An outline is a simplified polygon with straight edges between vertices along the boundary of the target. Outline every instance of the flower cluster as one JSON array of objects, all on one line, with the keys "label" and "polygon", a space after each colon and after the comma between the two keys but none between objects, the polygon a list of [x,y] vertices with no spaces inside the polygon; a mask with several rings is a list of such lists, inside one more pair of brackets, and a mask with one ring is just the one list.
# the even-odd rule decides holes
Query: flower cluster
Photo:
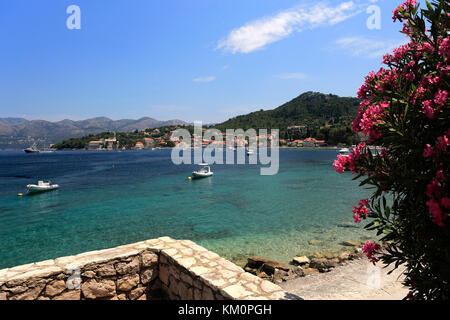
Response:
[{"label": "flower cluster", "polygon": [[445,226],[444,221],[448,215],[447,211],[450,209],[450,198],[444,195],[446,177],[440,161],[441,156],[449,154],[447,150],[450,144],[450,129],[445,132],[443,136],[438,137],[435,147],[433,147],[429,144],[427,144],[423,152],[423,157],[432,159],[434,163],[436,163],[439,169],[438,169],[434,178],[427,186],[427,190],[426,194],[429,200],[426,203],[431,214],[432,220],[434,222],[439,226]]},{"label": "flower cluster", "polygon": [[376,242],[372,243],[369,241],[368,241],[363,245],[362,250],[365,253],[371,263],[372,262],[374,265],[380,260],[375,257],[375,255],[379,252],[380,246]]},{"label": "flower cluster", "polygon": [[427,185],[427,190],[426,194],[429,199],[426,203],[430,211],[432,219],[437,225],[441,227],[445,226],[444,222],[449,214],[445,212],[450,208],[450,198],[443,196],[445,180],[446,180],[443,169],[437,170],[437,172],[435,177],[430,184]]},{"label": "flower cluster", "polygon": [[360,207],[353,206],[353,214],[354,222],[359,223],[361,222],[361,218],[366,219],[366,218],[370,211],[369,210],[367,207],[368,203],[368,199],[363,199],[362,201],[361,199],[358,205]]},{"label": "flower cluster", "polygon": [[334,166],[334,170],[338,173],[343,173],[346,169],[350,169],[351,170],[353,174],[355,174],[359,173],[358,162],[360,159],[364,154],[364,149],[366,148],[366,144],[364,143],[360,143],[354,148],[352,148],[352,152],[348,155],[338,155],[337,160],[335,160],[333,164]]},{"label": "flower cluster", "polygon": [[413,8],[416,4],[416,1],[414,0],[407,0],[393,11],[393,21],[399,20],[401,22],[407,17],[406,13],[409,13]]}]

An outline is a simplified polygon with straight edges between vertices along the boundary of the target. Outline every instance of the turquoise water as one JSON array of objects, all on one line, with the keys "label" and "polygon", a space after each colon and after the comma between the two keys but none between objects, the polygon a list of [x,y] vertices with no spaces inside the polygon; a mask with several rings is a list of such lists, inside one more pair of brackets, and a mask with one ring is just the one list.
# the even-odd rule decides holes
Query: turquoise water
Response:
[{"label": "turquoise water", "polygon": [[[280,171],[275,176],[260,176],[258,165],[213,165],[214,177],[191,181],[187,179],[194,167],[189,165],[175,166],[170,159],[170,150],[149,151],[103,152],[60,152],[28,155],[20,152],[0,152],[0,269],[6,267],[130,243],[162,236],[192,240],[219,254],[240,264],[249,256],[256,255],[287,262],[295,255],[322,252],[338,252],[344,248],[338,243],[344,240],[364,240],[368,233],[362,228],[342,228],[337,224],[352,221],[352,206],[370,193],[360,187],[349,172],[339,175],[333,171],[332,163],[336,157],[336,150],[280,150]],[[38,179],[48,179],[61,186],[58,191],[19,198],[16,193],[25,193],[25,184],[36,183]],[[321,240],[319,244],[311,245],[307,242],[312,239]]]}]

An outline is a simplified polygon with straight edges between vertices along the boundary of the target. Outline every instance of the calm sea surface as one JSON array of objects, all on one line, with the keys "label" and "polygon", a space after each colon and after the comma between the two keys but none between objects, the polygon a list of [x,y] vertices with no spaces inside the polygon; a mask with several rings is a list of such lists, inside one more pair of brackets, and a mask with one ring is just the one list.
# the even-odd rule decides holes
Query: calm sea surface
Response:
[{"label": "calm sea surface", "polygon": [[[175,166],[170,159],[170,150],[148,151],[100,152],[58,152],[47,154],[26,154],[22,152],[0,151],[0,269],[7,267],[131,243],[163,236],[192,240],[219,254],[240,264],[249,256],[256,255],[287,262],[295,255],[322,252],[338,252],[344,248],[338,243],[344,240],[364,240],[369,234],[361,226],[354,228],[338,227],[339,223],[352,221],[352,206],[368,195],[370,191],[360,188],[349,172],[339,175],[333,170],[332,163],[336,157],[336,150],[280,150],[280,171],[275,176],[259,176],[259,165],[213,165],[214,177],[191,181],[187,180],[195,166],[187,165]],[[61,186],[58,191],[18,198],[17,193],[25,193],[27,184],[48,179]],[[321,241],[309,244],[312,239]]]}]

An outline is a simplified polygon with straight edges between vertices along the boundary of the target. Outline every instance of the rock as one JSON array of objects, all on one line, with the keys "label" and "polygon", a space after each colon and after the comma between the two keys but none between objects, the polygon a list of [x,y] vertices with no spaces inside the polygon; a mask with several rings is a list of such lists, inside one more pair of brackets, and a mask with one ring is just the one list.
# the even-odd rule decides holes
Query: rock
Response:
[{"label": "rock", "polygon": [[143,296],[145,292],[145,288],[143,287],[139,287],[133,290],[129,293],[129,299],[132,300],[136,300]]},{"label": "rock", "polygon": [[54,297],[52,300],[80,300],[81,296],[81,290],[77,289],[79,290],[70,290],[59,295]]},{"label": "rock", "polygon": [[328,253],[323,256],[327,259],[332,259],[336,258],[336,256],[330,253]]},{"label": "rock", "polygon": [[98,281],[94,279],[89,280],[89,281],[82,283],[81,288],[83,294],[86,299],[110,298],[116,296],[116,288],[115,284],[113,280],[106,280]]},{"label": "rock", "polygon": [[270,279],[271,277],[264,272],[261,272],[257,274],[258,277],[264,279]]},{"label": "rock", "polygon": [[357,223],[351,222],[344,222],[337,224],[338,227],[347,228],[359,228],[359,225],[355,224]]},{"label": "rock", "polygon": [[324,258],[323,254],[316,252],[318,253],[314,253],[312,257],[318,259]]},{"label": "rock", "polygon": [[114,276],[116,275],[116,271],[112,263],[108,263],[110,264],[103,264],[99,266],[96,270],[97,275],[98,275],[101,277],[105,277]]},{"label": "rock", "polygon": [[360,245],[360,242],[356,241],[349,240],[341,242],[341,245],[345,246],[356,247]]},{"label": "rock", "polygon": [[117,296],[118,300],[128,300],[126,296],[127,295],[123,293],[121,294],[120,294]]},{"label": "rock", "polygon": [[299,265],[302,265],[307,264],[311,261],[310,260],[308,257],[304,256],[298,256],[293,258],[293,262]]},{"label": "rock", "polygon": [[141,278],[141,283],[145,285],[149,283],[151,281],[155,279],[157,275],[157,273],[155,270],[151,269],[148,269],[141,272],[140,280]]},{"label": "rock", "polygon": [[310,263],[310,268],[313,268],[318,270],[322,272],[328,271],[327,270],[328,268],[327,263],[327,259],[323,258],[317,259],[319,258],[313,258]]},{"label": "rock", "polygon": [[64,291],[67,287],[65,281],[63,280],[55,280],[57,281],[53,281],[48,284],[45,289],[45,294],[48,296],[52,297],[58,295]]},{"label": "rock", "polygon": [[308,275],[317,274],[319,273],[319,270],[314,268],[307,268],[309,269],[304,269],[304,275]]},{"label": "rock", "polygon": [[145,252],[141,254],[142,263],[143,267],[152,267],[158,263],[158,255],[152,252]]},{"label": "rock", "polygon": [[126,274],[137,273],[139,270],[139,257],[137,256],[133,258],[132,258],[130,262],[121,262],[116,264],[115,268],[118,274],[122,275]]},{"label": "rock", "polygon": [[327,268],[333,268],[337,266],[338,266],[339,262],[339,259],[338,258],[334,258],[332,259],[328,259],[325,264]]},{"label": "rock", "polygon": [[25,292],[17,295],[13,295],[8,297],[9,300],[36,300],[44,288],[45,284],[45,282],[41,282],[34,287],[30,288]]},{"label": "rock", "polygon": [[342,262],[346,261],[350,259],[350,252],[346,251],[346,252],[341,253],[338,258],[340,262]]},{"label": "rock", "polygon": [[261,278],[265,278],[263,272],[270,278],[271,278],[275,281],[279,280],[284,281],[298,277],[303,275],[302,269],[298,267],[268,259],[259,257],[252,257],[248,259],[247,264],[245,268],[249,267],[257,270],[256,274]]},{"label": "rock", "polygon": [[5,300],[7,300],[7,296],[5,292],[0,292],[0,301]]},{"label": "rock", "polygon": [[90,271],[83,272],[82,277],[88,278],[90,279],[95,277],[95,275],[96,275],[94,271],[88,270]]},{"label": "rock", "polygon": [[138,274],[134,274],[134,275],[125,276],[125,277],[117,279],[117,290],[122,291],[129,291],[135,287],[139,284],[140,278]]},{"label": "rock", "polygon": [[255,274],[257,269],[253,269],[253,268],[246,266],[248,267],[244,267],[244,270],[247,272]]},{"label": "rock", "polygon": [[311,245],[319,245],[323,242],[322,241],[314,239],[310,240],[307,242]]}]

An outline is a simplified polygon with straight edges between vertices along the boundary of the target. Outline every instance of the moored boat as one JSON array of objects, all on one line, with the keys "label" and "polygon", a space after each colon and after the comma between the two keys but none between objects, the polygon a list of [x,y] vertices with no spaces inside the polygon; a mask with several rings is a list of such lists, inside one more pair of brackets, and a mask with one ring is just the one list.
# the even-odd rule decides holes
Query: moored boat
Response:
[{"label": "moored boat", "polygon": [[213,175],[213,173],[210,169],[209,165],[205,163],[200,163],[201,168],[199,170],[191,172],[194,179],[197,179],[209,177]]},{"label": "moored boat", "polygon": [[57,184],[52,184],[50,181],[46,182],[42,181],[38,181],[38,184],[29,184],[27,185],[27,189],[28,193],[33,193],[44,192],[54,190],[59,188],[59,185]]},{"label": "moored boat", "polygon": [[348,148],[343,148],[341,149],[337,152],[341,155],[345,155],[345,156],[349,155],[350,151],[350,149]]}]

